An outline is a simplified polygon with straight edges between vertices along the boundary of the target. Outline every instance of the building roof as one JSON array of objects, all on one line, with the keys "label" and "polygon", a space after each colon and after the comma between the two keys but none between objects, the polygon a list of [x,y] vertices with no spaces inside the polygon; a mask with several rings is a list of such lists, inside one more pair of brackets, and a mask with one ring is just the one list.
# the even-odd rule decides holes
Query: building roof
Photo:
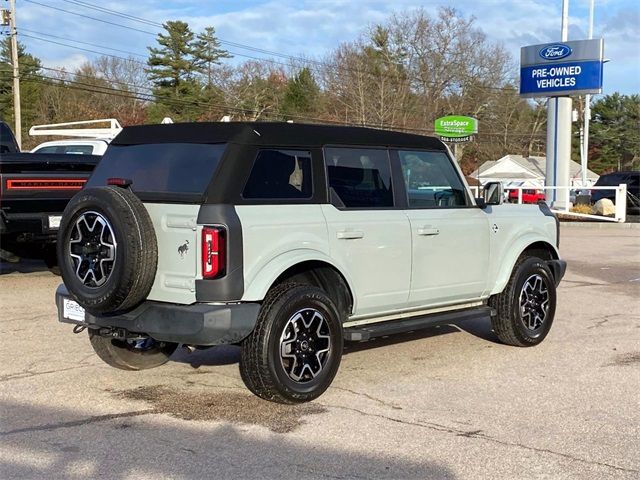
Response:
[{"label": "building roof", "polygon": [[207,123],[196,123],[160,124],[125,127],[112,143],[114,145],[134,145],[150,143],[236,143],[250,145],[272,145],[297,147],[330,145],[379,146],[393,146],[403,148],[417,148],[446,151],[446,146],[437,138],[399,132],[358,127],[306,124],[278,122],[225,122]]},{"label": "building roof", "polygon": [[[485,174],[493,178],[503,178],[508,179],[521,178],[525,179],[530,178],[539,178],[543,179],[546,175],[546,157],[537,156],[525,157],[521,155],[507,155],[495,161],[488,161],[483,164],[475,171],[470,176],[477,177],[479,172],[481,177]],[[511,161],[525,170],[523,173],[506,170],[502,171],[498,170],[492,171],[489,175],[488,171],[503,164],[507,164]],[[571,178],[578,178],[581,174],[581,165],[571,159],[569,167],[569,173]],[[594,180],[598,178],[597,174],[587,169],[587,178]]]}]

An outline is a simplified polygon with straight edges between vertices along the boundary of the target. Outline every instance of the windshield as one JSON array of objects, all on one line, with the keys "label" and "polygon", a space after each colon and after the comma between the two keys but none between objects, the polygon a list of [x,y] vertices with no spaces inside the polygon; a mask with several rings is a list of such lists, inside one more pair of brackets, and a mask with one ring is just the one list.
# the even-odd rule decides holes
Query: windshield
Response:
[{"label": "windshield", "polygon": [[594,186],[616,186],[623,182],[625,176],[617,174],[613,174],[611,175],[606,175],[600,176]]},{"label": "windshield", "polygon": [[196,198],[202,198],[211,180],[227,144],[160,143],[162,144],[124,145],[111,145],[86,185],[95,186],[106,185],[109,178],[124,178],[132,181],[132,190],[142,198],[159,197],[184,196]]}]

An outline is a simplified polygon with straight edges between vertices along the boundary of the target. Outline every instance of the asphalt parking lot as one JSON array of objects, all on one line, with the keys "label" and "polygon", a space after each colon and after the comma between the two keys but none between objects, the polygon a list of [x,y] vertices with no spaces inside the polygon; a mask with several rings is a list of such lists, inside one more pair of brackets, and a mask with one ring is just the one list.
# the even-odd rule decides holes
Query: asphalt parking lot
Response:
[{"label": "asphalt parking lot", "polygon": [[464,323],[349,346],[333,386],[316,402],[295,407],[275,405],[253,397],[243,386],[238,370],[238,348],[222,347],[190,353],[180,349],[166,366],[141,372],[118,371],[103,364],[93,353],[85,333],[74,336],[70,326],[57,323],[53,295],[59,280],[35,262],[0,265],[0,329],[3,337],[0,356],[0,478],[153,478],[312,478],[351,479],[372,478],[513,479],[544,478],[563,479],[640,478],[640,229],[563,226],[561,251],[570,266],[560,289],[556,322],[547,340],[535,348],[521,349],[498,344],[488,322]]}]

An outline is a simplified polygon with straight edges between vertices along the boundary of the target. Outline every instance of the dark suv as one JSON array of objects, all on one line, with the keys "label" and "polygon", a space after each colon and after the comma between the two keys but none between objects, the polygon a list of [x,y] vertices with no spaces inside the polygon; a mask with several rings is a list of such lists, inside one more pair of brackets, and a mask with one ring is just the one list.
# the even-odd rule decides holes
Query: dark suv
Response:
[{"label": "dark suv", "polygon": [[[621,184],[627,184],[627,208],[628,214],[632,212],[636,214],[640,213],[640,171],[621,171],[600,176],[594,186],[617,186]],[[615,190],[594,190],[592,193],[592,200],[594,203],[599,200],[605,198],[615,202]]]}]

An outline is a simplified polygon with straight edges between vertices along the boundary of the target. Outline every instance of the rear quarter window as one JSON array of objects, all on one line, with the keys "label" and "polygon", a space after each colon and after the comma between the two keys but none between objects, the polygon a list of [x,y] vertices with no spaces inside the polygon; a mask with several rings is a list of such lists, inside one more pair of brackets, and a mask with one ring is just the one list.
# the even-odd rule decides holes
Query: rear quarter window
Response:
[{"label": "rear quarter window", "polygon": [[106,185],[109,178],[125,178],[132,181],[132,190],[142,198],[151,201],[155,195],[159,200],[166,198],[186,196],[195,200],[202,198],[213,176],[227,144],[214,144],[162,143],[124,146],[126,145],[110,145],[86,186],[95,186]]}]

